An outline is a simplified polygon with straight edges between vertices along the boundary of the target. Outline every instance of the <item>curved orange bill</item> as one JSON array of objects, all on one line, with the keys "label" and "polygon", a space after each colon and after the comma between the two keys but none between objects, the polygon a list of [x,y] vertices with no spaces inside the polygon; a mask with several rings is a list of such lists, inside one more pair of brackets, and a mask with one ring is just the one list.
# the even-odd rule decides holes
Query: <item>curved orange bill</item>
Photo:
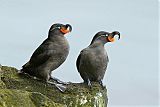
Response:
[{"label": "curved orange bill", "polygon": [[110,36],[108,36],[108,40],[111,42],[114,42],[115,41],[114,37]]},{"label": "curved orange bill", "polygon": [[60,31],[65,34],[71,31],[69,31],[69,30],[65,28],[61,28]]}]

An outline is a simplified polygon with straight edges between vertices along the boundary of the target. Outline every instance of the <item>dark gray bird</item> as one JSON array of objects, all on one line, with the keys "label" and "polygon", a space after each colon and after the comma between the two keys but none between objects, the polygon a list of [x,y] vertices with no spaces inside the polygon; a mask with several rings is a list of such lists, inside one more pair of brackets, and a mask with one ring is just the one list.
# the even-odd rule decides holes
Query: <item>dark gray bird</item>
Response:
[{"label": "dark gray bird", "polygon": [[99,82],[99,83],[103,88],[103,85],[102,81],[107,68],[108,63],[109,61],[107,53],[104,47],[104,45],[108,42],[112,42],[114,41],[114,37],[115,35],[119,35],[119,40],[120,38],[120,33],[117,31],[113,31],[115,32],[110,33],[103,31],[101,31],[97,33],[93,38],[90,45],[86,48],[81,51],[80,54],[77,59],[76,63],[77,69],[85,83],[90,87],[91,87],[91,82]]},{"label": "dark gray bird", "polygon": [[51,71],[52,71],[59,67],[66,59],[69,53],[69,46],[68,42],[64,36],[66,34],[70,32],[71,32],[72,28],[71,25],[67,24],[65,25],[57,23],[51,26],[49,30],[48,37],[46,40],[44,40],[42,44],[35,50],[30,59],[26,64],[22,66],[21,72],[27,73],[28,74],[32,76],[39,77],[37,78],[41,79],[45,81],[48,81],[51,77]]}]

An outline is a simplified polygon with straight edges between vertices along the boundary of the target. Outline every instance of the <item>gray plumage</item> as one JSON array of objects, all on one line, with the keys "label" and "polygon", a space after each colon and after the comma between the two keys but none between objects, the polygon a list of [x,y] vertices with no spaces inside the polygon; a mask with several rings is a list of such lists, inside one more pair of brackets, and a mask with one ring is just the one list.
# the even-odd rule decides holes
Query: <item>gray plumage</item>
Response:
[{"label": "gray plumage", "polygon": [[[27,73],[32,76],[35,76],[43,80],[48,81],[51,77],[51,71],[52,71],[59,67],[66,59],[69,53],[69,46],[68,42],[64,36],[65,33],[67,33],[72,30],[72,27],[68,24],[65,25],[61,24],[53,24],[50,29],[49,31],[48,38],[35,50],[30,59],[26,64],[22,66],[22,68],[21,72],[23,72]],[[67,31],[68,30],[70,31]]]},{"label": "gray plumage", "polygon": [[119,33],[119,32],[114,34],[113,32],[111,33],[106,32],[104,31],[100,31],[102,32],[98,32],[93,38],[90,45],[86,48],[81,51],[79,56],[78,56],[76,64],[77,66],[78,72],[79,72],[81,76],[84,81],[84,83],[87,83],[90,87],[92,81],[93,82],[99,82],[103,87],[102,81],[104,77],[107,67],[109,60],[107,53],[104,47],[105,43],[110,42],[111,42],[108,38],[108,36],[110,36],[114,38],[114,35]]}]

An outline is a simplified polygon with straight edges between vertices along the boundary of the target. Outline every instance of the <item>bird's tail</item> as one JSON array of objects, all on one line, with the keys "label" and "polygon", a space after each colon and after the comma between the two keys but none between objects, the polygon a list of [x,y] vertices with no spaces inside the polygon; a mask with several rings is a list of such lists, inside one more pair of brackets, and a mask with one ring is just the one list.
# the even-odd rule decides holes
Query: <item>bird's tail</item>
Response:
[{"label": "bird's tail", "polygon": [[30,71],[31,69],[30,63],[28,62],[22,66],[22,69],[18,70],[18,73],[26,73]]}]

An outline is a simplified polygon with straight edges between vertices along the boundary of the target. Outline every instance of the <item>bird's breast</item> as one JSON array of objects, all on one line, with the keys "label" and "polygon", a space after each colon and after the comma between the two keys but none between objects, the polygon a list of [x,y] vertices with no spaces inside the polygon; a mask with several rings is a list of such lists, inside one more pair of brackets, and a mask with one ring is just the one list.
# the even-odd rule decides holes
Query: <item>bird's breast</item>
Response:
[{"label": "bird's breast", "polygon": [[97,65],[100,64],[102,65],[108,62],[107,59],[108,61],[107,57],[108,58],[106,50],[104,48],[100,48],[94,49],[96,48],[92,49],[94,48],[91,48],[84,50],[83,54],[85,54],[83,56],[86,62],[87,60],[91,65],[95,66],[95,65],[99,66]]},{"label": "bird's breast", "polygon": [[48,47],[50,54],[49,52],[50,57],[48,61],[51,62],[51,68],[50,66],[51,70],[53,70],[61,65],[66,59],[69,53],[69,45],[67,41],[57,41],[53,43],[52,43],[49,48]]}]

